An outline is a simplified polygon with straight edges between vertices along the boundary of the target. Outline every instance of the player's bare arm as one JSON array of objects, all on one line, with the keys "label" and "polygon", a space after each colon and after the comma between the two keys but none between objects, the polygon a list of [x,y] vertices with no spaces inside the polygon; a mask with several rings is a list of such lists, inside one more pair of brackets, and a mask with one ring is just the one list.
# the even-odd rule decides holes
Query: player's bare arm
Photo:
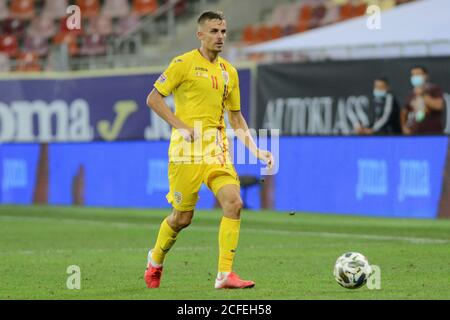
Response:
[{"label": "player's bare arm", "polygon": [[147,98],[147,105],[156,113],[169,124],[176,129],[182,134],[186,141],[190,142],[195,141],[198,137],[193,128],[192,128],[187,125],[176,116],[169,107],[164,100],[164,97],[154,88]]},{"label": "player's bare arm", "polygon": [[257,158],[265,162],[271,168],[273,167],[274,163],[273,155],[268,151],[259,149],[256,144],[250,132],[246,121],[241,112],[242,111],[229,111],[228,114],[230,123],[235,133],[238,138],[250,151]]}]

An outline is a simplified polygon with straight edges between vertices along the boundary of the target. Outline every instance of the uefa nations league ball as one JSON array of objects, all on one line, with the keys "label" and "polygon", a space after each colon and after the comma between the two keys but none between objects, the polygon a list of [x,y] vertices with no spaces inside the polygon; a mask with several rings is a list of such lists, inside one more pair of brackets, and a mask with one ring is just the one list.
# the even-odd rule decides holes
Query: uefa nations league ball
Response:
[{"label": "uefa nations league ball", "polygon": [[359,253],[355,252],[348,252],[339,257],[336,262],[334,268],[334,276],[336,281],[343,287],[349,289],[356,289],[361,287],[365,285],[368,279],[372,272],[372,269],[369,263],[367,258],[363,255]]}]

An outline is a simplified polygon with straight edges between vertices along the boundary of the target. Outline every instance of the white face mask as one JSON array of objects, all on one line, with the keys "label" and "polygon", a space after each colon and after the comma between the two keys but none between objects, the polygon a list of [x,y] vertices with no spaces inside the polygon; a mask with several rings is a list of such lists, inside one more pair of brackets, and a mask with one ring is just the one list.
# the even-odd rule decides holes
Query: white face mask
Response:
[{"label": "white face mask", "polygon": [[411,83],[413,87],[420,87],[424,85],[425,83],[425,77],[421,75],[413,75],[411,78]]},{"label": "white face mask", "polygon": [[376,89],[374,89],[373,92],[373,96],[376,98],[383,98],[387,95],[387,91]]}]

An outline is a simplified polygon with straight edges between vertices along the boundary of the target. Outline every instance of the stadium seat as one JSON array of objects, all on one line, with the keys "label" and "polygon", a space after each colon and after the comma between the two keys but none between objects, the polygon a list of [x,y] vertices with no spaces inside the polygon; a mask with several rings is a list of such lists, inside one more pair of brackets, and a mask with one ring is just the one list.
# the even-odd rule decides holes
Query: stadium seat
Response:
[{"label": "stadium seat", "polygon": [[0,54],[0,72],[9,72],[10,70],[10,63],[9,56],[7,54],[1,53]]},{"label": "stadium seat", "polygon": [[158,4],[157,0],[133,0],[133,12],[134,12],[140,15],[145,15],[154,13],[158,8]]},{"label": "stadium seat", "polygon": [[6,54],[11,58],[16,56],[18,52],[19,47],[18,46],[18,41],[15,35],[0,35],[0,52],[2,52]]},{"label": "stadium seat", "polygon": [[81,12],[83,18],[87,18],[94,17],[100,15],[100,10],[101,8],[99,0],[77,0],[76,3],[80,8]]},{"label": "stadium seat", "polygon": [[363,3],[359,3],[359,4],[353,7],[353,17],[364,16],[366,14],[367,8],[367,4]]},{"label": "stadium seat", "polygon": [[79,49],[77,41],[77,34],[68,32],[60,32],[54,37],[53,42],[56,45],[61,45],[66,44],[68,47],[69,55],[71,56],[75,56],[79,54]]},{"label": "stadium seat", "polygon": [[130,12],[130,5],[128,1],[129,0],[106,0],[102,10],[102,14],[109,17],[113,18],[117,18],[127,16]]},{"label": "stadium seat", "polygon": [[42,13],[43,16],[48,17],[54,19],[60,19],[66,16],[67,15],[66,11],[69,5],[69,1],[67,0],[60,0],[56,1],[52,0],[46,0],[44,6]]},{"label": "stadium seat", "polygon": [[24,49],[23,51],[27,53],[30,52],[36,53],[39,57],[42,57],[47,55],[49,51],[48,39],[42,36],[34,35],[36,36],[27,36],[24,43]]},{"label": "stadium seat", "polygon": [[134,14],[131,14],[127,16],[122,18],[121,17],[116,27],[115,34],[121,36],[125,35],[130,32],[140,27],[140,17]]},{"label": "stadium seat", "polygon": [[323,20],[327,13],[327,9],[325,5],[323,4],[318,4],[312,8],[310,24],[310,28],[316,28],[320,26],[321,25],[321,21]]},{"label": "stadium seat", "polygon": [[253,26],[249,25],[248,25],[243,29],[242,36],[242,41],[246,43],[253,43],[255,40],[255,31]]},{"label": "stadium seat", "polygon": [[2,32],[5,34],[14,35],[20,38],[24,33],[25,31],[25,25],[23,21],[19,19],[15,18],[8,18],[1,23],[2,27]]},{"label": "stadium seat", "polygon": [[262,42],[267,41],[271,39],[271,30],[268,26],[262,25],[256,29],[255,36],[255,41],[258,42]]},{"label": "stadium seat", "polygon": [[12,18],[16,18],[25,20],[32,19],[35,15],[35,1],[33,0],[12,0],[10,7],[10,15]]},{"label": "stadium seat", "polygon": [[36,53],[29,52],[27,53],[21,53],[18,58],[17,63],[17,67],[16,65],[15,71],[22,72],[34,72],[41,71],[42,67],[39,61],[38,56]]},{"label": "stadium seat", "polygon": [[313,7],[309,4],[305,2],[300,8],[299,18],[297,26],[297,31],[299,32],[303,32],[310,29],[310,27],[312,16]]},{"label": "stadium seat", "polygon": [[340,7],[340,14],[339,21],[343,21],[349,19],[353,17],[353,7],[352,3],[348,2]]},{"label": "stadium seat", "polygon": [[45,38],[49,38],[53,37],[56,33],[56,27],[53,21],[50,17],[41,15],[41,16],[37,17],[31,22],[30,26],[27,30],[27,35],[32,36],[41,36]]},{"label": "stadium seat", "polygon": [[0,21],[9,17],[9,10],[7,5],[7,1],[5,0],[0,0]]},{"label": "stadium seat", "polygon": [[83,36],[82,41],[82,46],[80,50],[80,54],[82,55],[89,56],[102,55],[106,54],[107,50],[106,38],[103,36],[96,34],[89,34],[91,35],[87,35]]},{"label": "stadium seat", "polygon": [[281,26],[277,25],[270,27],[270,38],[271,40],[279,38],[283,36],[283,28]]},{"label": "stadium seat", "polygon": [[302,21],[309,21],[312,17],[312,12],[313,8],[310,4],[306,3],[302,5],[299,10],[299,20]]},{"label": "stadium seat", "polygon": [[113,26],[111,18],[107,16],[97,16],[99,17],[94,17],[89,20],[89,26],[87,30],[88,35],[89,34],[96,34],[100,35],[105,36],[111,35],[113,32]]}]

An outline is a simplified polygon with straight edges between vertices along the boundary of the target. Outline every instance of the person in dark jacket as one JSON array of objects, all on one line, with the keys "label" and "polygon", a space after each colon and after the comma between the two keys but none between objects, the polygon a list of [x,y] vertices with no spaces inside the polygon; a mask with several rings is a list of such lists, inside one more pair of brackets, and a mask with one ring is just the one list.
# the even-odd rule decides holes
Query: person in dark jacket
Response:
[{"label": "person in dark jacket", "polygon": [[358,128],[357,133],[361,135],[393,135],[401,133],[399,105],[395,96],[391,89],[387,78],[381,77],[374,80],[373,96],[371,100],[371,104],[369,109],[368,116],[369,123]]}]

